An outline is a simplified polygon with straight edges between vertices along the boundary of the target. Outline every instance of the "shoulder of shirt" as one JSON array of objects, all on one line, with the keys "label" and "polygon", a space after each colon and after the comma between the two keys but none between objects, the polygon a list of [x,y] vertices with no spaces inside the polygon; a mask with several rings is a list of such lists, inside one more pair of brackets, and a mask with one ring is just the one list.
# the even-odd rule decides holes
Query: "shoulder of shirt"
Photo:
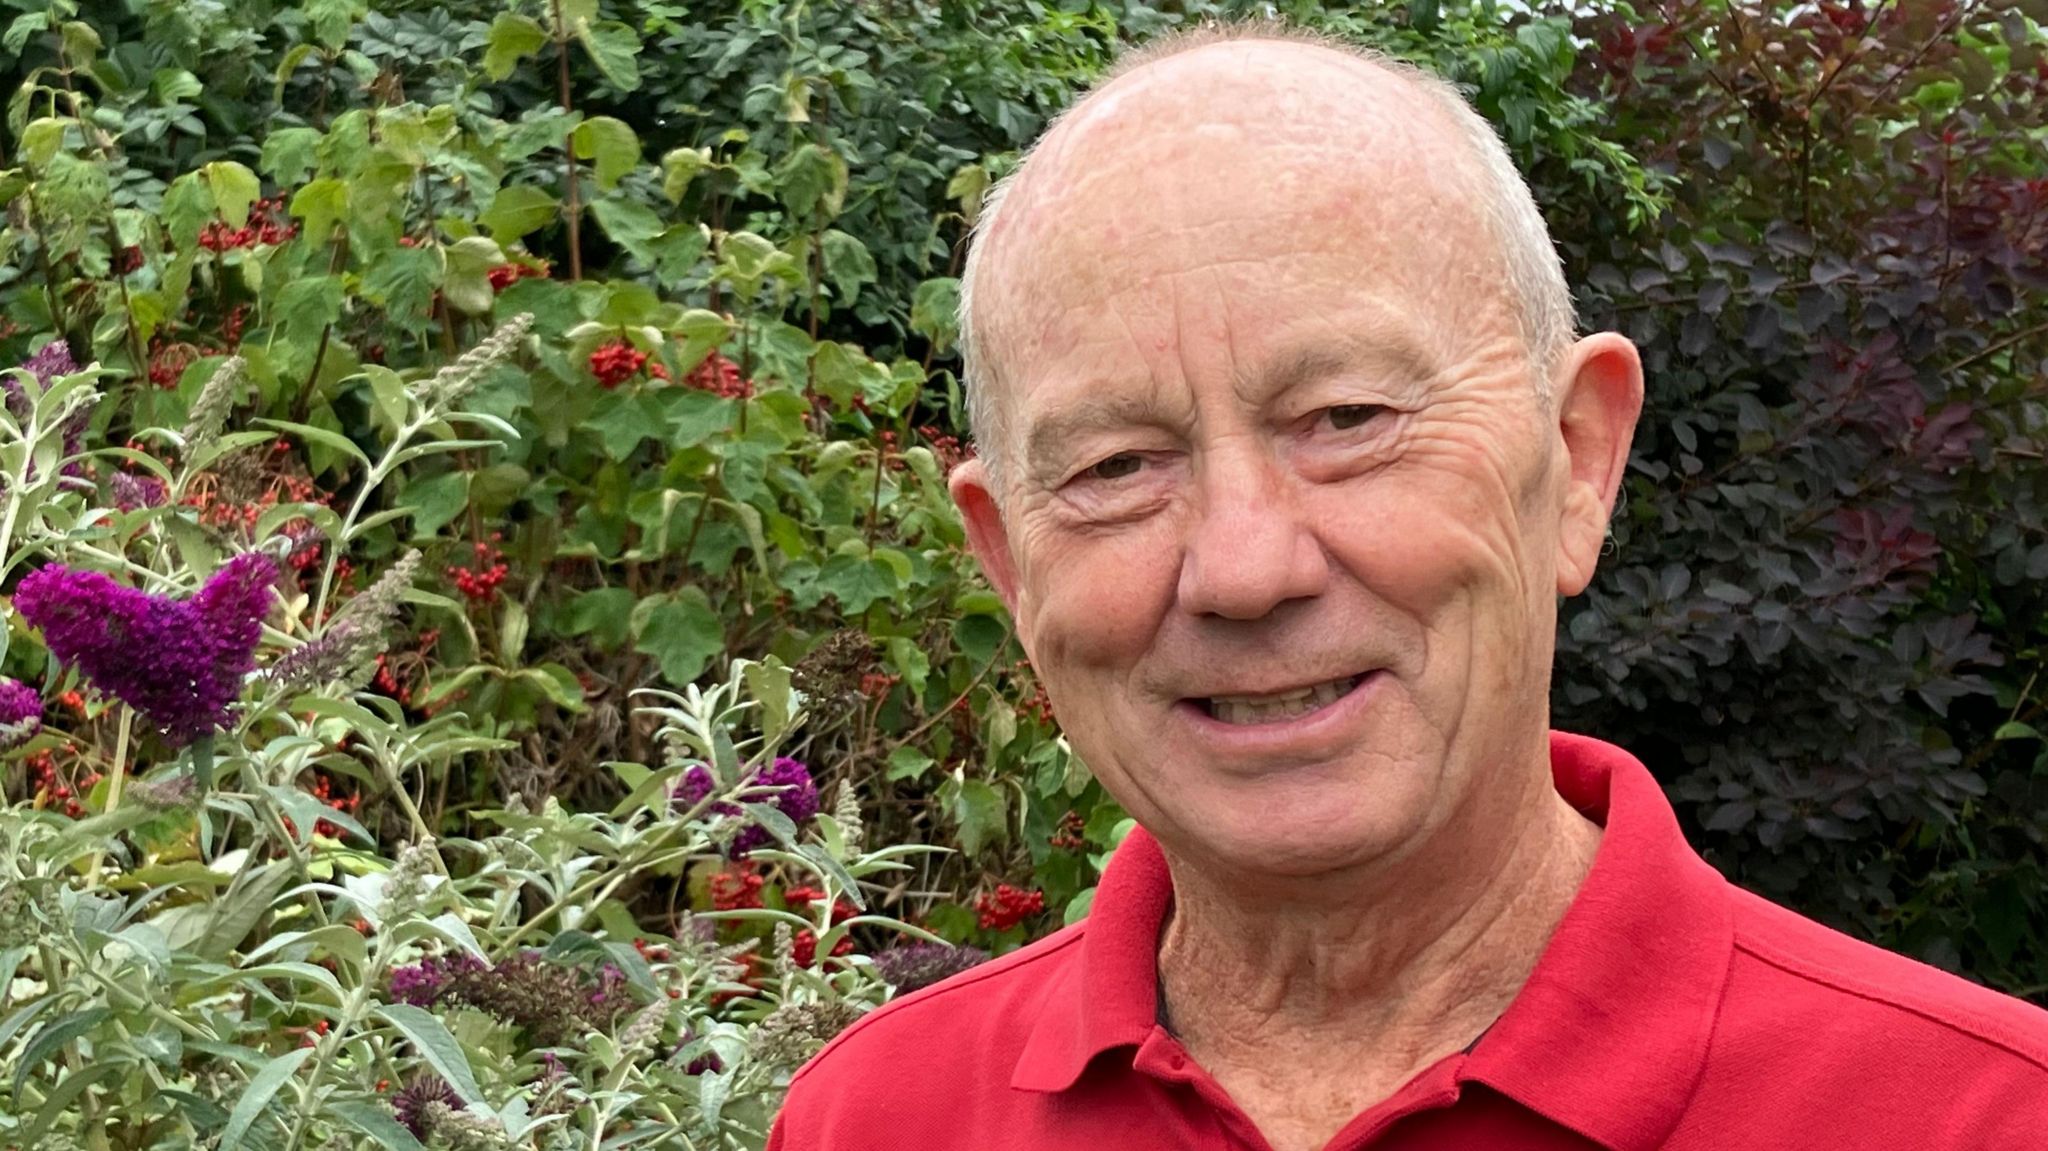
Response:
[{"label": "shoulder of shirt", "polygon": [[997,1004],[1020,983],[1042,983],[1062,971],[1085,934],[1085,920],[1010,953],[988,961],[931,986],[892,1000],[866,1014],[833,1039],[795,1074],[791,1086],[818,1074],[830,1075],[851,1068],[874,1067],[860,1057],[860,1049],[876,1043],[894,1044],[906,1031],[927,1045],[944,1032],[933,1030],[935,1014],[944,1013],[950,1023],[957,1023],[961,1012]]},{"label": "shoulder of shirt", "polygon": [[1851,937],[1731,884],[1736,949],[1739,954],[1842,998],[1842,1002],[1859,1001],[1880,1012],[1897,1012],[1918,1018],[2018,1061],[2034,1071],[2048,1076],[2048,1011],[1920,962]]}]

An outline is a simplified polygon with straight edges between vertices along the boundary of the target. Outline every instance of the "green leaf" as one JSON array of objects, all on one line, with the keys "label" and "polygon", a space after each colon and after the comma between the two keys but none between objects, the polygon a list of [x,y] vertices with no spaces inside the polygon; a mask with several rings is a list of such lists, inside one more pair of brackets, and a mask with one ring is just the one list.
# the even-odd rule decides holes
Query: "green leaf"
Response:
[{"label": "green leaf", "polygon": [[825,277],[834,289],[835,297],[845,306],[857,301],[862,284],[877,282],[878,272],[876,262],[866,245],[852,235],[836,230],[827,230],[820,238],[822,260]]},{"label": "green leaf", "polygon": [[363,294],[383,307],[394,322],[414,331],[424,327],[441,268],[437,252],[427,247],[414,248],[398,247],[379,255],[371,264],[362,281]]},{"label": "green leaf", "polygon": [[441,287],[443,298],[455,310],[472,315],[482,315],[493,311],[497,294],[489,279],[490,269],[506,262],[506,256],[497,241],[481,236],[467,236],[445,248],[445,271]]},{"label": "green leaf", "polygon": [[29,39],[38,33],[48,31],[50,24],[50,14],[46,11],[38,11],[17,16],[0,39],[0,47],[11,55],[19,56],[23,51]]},{"label": "green leaf", "polygon": [[64,215],[79,217],[97,215],[107,204],[111,192],[107,168],[100,163],[61,152],[52,158],[39,185],[43,207]]},{"label": "green leaf", "polygon": [[217,161],[206,164],[201,170],[202,175],[212,194],[215,205],[230,226],[238,228],[247,223],[251,206],[261,196],[261,183],[255,173],[243,164],[233,161]]},{"label": "green leaf", "polygon": [[906,745],[895,749],[887,756],[887,781],[915,780],[922,776],[935,762],[934,758],[917,748]]},{"label": "green leaf", "polygon": [[95,1007],[66,1016],[49,1024],[38,1030],[21,1055],[12,1086],[12,1097],[18,1101],[24,1084],[29,1074],[40,1067],[43,1061],[55,1055],[61,1047],[96,1027],[111,1015],[111,1011],[103,1007]]},{"label": "green leaf", "polygon": [[707,145],[694,148],[676,148],[664,154],[661,161],[663,173],[662,193],[673,204],[679,204],[689,185],[699,173],[711,166],[710,150]]},{"label": "green leaf", "polygon": [[319,42],[331,51],[339,51],[347,45],[352,23],[352,0],[305,0],[303,9]]},{"label": "green leaf", "polygon": [[597,434],[605,455],[614,461],[625,461],[645,437],[658,434],[661,429],[660,413],[638,393],[610,392],[599,398],[592,415],[584,421],[586,427]]},{"label": "green leaf", "polygon": [[872,604],[895,595],[899,589],[894,568],[872,557],[837,555],[827,561],[820,571],[816,581],[819,588],[835,596],[846,613],[857,616]]},{"label": "green leaf", "polygon": [[607,236],[638,258],[649,263],[654,262],[656,255],[649,242],[662,233],[663,225],[658,215],[646,206],[622,197],[610,197],[591,203],[591,212]]},{"label": "green leaf", "polygon": [[453,470],[412,483],[407,487],[402,501],[411,507],[413,515],[413,532],[416,538],[434,535],[464,511],[469,502],[470,474],[461,470]]},{"label": "green leaf", "polygon": [[266,418],[260,418],[252,422],[293,434],[309,442],[325,446],[361,463],[366,467],[372,466],[372,462],[363,450],[341,433],[300,423]]},{"label": "green leaf", "polygon": [[40,169],[46,166],[61,149],[69,119],[56,117],[44,117],[30,122],[21,130],[17,156],[31,168]]},{"label": "green leaf", "polygon": [[948,810],[957,826],[961,851],[970,857],[978,853],[983,846],[1001,842],[1007,834],[1007,812],[1003,794],[984,781],[969,779],[960,781],[948,805]]},{"label": "green leaf", "polygon": [[278,1092],[297,1070],[314,1052],[315,1048],[301,1047],[279,1056],[269,1062],[254,1076],[232,1110],[216,1151],[236,1151],[251,1127]]},{"label": "green leaf", "polygon": [[622,586],[589,590],[579,594],[569,601],[564,613],[563,625],[567,634],[574,636],[589,634],[598,645],[607,650],[614,650],[622,646],[629,637],[634,600],[631,591]]},{"label": "green leaf", "polygon": [[607,191],[617,186],[620,179],[638,164],[642,151],[640,141],[630,126],[614,117],[598,116],[584,120],[572,131],[571,140],[577,159],[594,161],[596,178],[600,188]]},{"label": "green leaf", "polygon": [[[305,184],[292,197],[289,208],[290,214],[302,220],[305,235],[315,243],[324,242],[331,234],[335,223],[347,217],[350,203],[349,187],[343,180],[322,177]],[[180,241],[180,247],[188,247],[192,241]],[[196,225],[192,230],[195,238],[198,230]]]},{"label": "green leaf", "polygon": [[196,244],[197,236],[211,216],[214,208],[213,194],[194,173],[186,173],[173,180],[165,191],[162,204],[162,219],[173,244],[181,250],[191,250]]},{"label": "green leaf", "polygon": [[377,1013],[401,1032],[433,1069],[466,1103],[483,1103],[482,1096],[465,1053],[438,1018],[423,1009],[405,1004],[391,1004],[378,1007]]},{"label": "green leaf", "polygon": [[687,587],[646,614],[633,650],[656,658],[665,678],[677,688],[695,682],[724,646],[724,625],[700,588]]},{"label": "green leaf", "polygon": [[952,347],[958,335],[959,280],[949,277],[923,281],[916,287],[913,297],[910,323],[912,330],[925,337],[941,355]]},{"label": "green leaf", "polygon": [[305,127],[287,127],[272,130],[265,139],[259,157],[259,167],[281,185],[299,185],[318,166],[317,148],[324,135],[316,129]]},{"label": "green leaf", "polygon": [[520,61],[541,49],[548,41],[547,33],[539,22],[529,17],[501,11],[494,19],[487,36],[483,67],[487,76],[494,81],[503,81],[510,76]]},{"label": "green leaf", "polygon": [[2016,721],[2008,721],[1995,730],[1993,737],[1994,741],[2002,741],[2020,739],[2042,739],[2041,733],[2029,724]]},{"label": "green leaf", "polygon": [[479,217],[477,222],[502,243],[520,239],[554,221],[560,213],[560,202],[544,189],[531,185],[511,185],[500,188],[488,208]]},{"label": "green leaf", "polygon": [[828,218],[837,215],[842,208],[849,178],[847,165],[837,152],[813,142],[794,149],[776,169],[778,193],[793,215],[806,218],[817,212]]},{"label": "green leaf", "polygon": [[279,291],[273,314],[282,335],[309,343],[316,342],[325,328],[340,318],[345,298],[343,278],[337,275],[320,275],[293,279]]},{"label": "green leaf", "polygon": [[326,1111],[338,1117],[378,1143],[389,1151],[425,1151],[424,1147],[405,1127],[400,1124],[386,1106],[360,1101],[341,1101],[327,1104]]},{"label": "green leaf", "polygon": [[616,88],[629,92],[640,87],[640,78],[637,57],[641,50],[641,43],[638,36],[629,25],[616,21],[591,22],[579,19],[573,25],[577,38],[607,80]]}]

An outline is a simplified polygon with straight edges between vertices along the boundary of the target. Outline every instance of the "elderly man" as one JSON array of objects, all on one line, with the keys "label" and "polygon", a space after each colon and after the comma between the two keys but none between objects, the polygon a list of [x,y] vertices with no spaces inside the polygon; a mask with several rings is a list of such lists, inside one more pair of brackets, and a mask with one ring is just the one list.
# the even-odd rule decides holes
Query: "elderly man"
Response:
[{"label": "elderly man", "polygon": [[1141,826],[1113,857],[1085,923],[871,1014],[797,1076],[771,1145],[791,1151],[998,1151],[1030,1148],[1409,1149],[2048,1148],[2048,1014],[1844,937],[1730,886],[1688,847],[1652,775],[1617,747],[1547,730],[1556,602],[1591,580],[1642,398],[1641,366],[1630,342],[1612,333],[1574,339],[1568,293],[1536,207],[1489,128],[1438,80],[1294,33],[1239,27],[1188,34],[1132,56],[1047,133],[986,213],[967,273],[968,382],[980,455],[951,480],[974,550],[1006,604],[1073,746]]}]

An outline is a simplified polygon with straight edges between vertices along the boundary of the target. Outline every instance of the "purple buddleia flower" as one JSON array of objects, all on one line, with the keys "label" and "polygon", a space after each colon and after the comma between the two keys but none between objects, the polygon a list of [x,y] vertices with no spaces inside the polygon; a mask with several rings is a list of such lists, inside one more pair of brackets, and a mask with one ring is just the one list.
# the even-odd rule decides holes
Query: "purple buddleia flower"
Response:
[{"label": "purple buddleia flower", "polygon": [[[59,378],[80,371],[65,340],[59,338],[52,341],[19,365],[36,377],[39,387],[45,390]],[[83,405],[69,417],[63,427],[63,452],[66,457],[76,455],[81,448],[83,436],[91,418],[91,408]],[[18,422],[26,420],[32,408],[20,382],[11,374],[0,373],[0,387],[4,387],[6,407]],[[74,477],[82,473],[82,464],[75,461],[64,467],[61,474]]]},{"label": "purple buddleia flower", "polygon": [[[755,801],[769,803],[798,825],[816,815],[820,805],[819,791],[809,769],[797,759],[778,756],[770,765],[758,771],[747,790],[778,788],[772,795],[759,796]],[[700,763],[687,770],[672,794],[672,808],[685,811],[695,806],[715,789],[715,778],[707,766]],[[759,825],[749,824],[737,834],[731,844],[731,854],[737,859],[770,842],[771,835]],[[745,811],[736,803],[721,800],[709,809],[714,813],[743,819]]]},{"label": "purple buddleia flower", "polygon": [[41,725],[42,699],[34,688],[11,678],[0,678],[0,751],[11,750],[24,744],[38,732]]},{"label": "purple buddleia flower", "polygon": [[392,1097],[390,1104],[396,1118],[416,1139],[424,1141],[433,1134],[428,1110],[430,1104],[438,1103],[452,1110],[461,1110],[464,1104],[444,1080],[433,1074],[427,1073],[411,1080]]},{"label": "purple buddleia flower", "polygon": [[109,493],[116,507],[121,511],[130,512],[140,509],[157,507],[163,504],[168,494],[168,485],[161,479],[152,475],[141,475],[125,472],[115,472],[109,480]]},{"label": "purple buddleia flower", "polygon": [[46,644],[58,661],[75,666],[100,690],[123,700],[142,714],[176,747],[226,726],[245,677],[254,666],[254,652],[278,573],[274,562],[261,553],[244,553],[229,560],[188,600],[179,601],[120,585],[103,573],[51,565],[24,576],[15,593],[15,606],[26,620],[43,630]]},{"label": "purple buddleia flower", "polygon": [[394,968],[389,974],[389,995],[395,1001],[423,1008],[434,1007],[449,989],[461,979],[488,971],[489,964],[467,951],[425,958],[418,963]]},{"label": "purple buddleia flower", "polygon": [[976,948],[928,942],[916,942],[893,947],[874,955],[873,964],[876,973],[900,994],[906,994],[934,984],[986,961],[989,953]]}]

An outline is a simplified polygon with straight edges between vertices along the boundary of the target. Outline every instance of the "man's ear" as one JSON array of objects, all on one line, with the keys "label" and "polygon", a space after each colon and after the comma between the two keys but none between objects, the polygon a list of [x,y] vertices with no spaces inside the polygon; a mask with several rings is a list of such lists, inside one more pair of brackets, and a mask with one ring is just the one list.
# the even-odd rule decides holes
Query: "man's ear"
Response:
[{"label": "man's ear", "polygon": [[1012,556],[1008,532],[1001,515],[985,464],[977,457],[962,462],[951,471],[948,481],[950,493],[961,516],[971,549],[1011,617],[1017,618],[1019,578]]},{"label": "man's ear", "polygon": [[1611,331],[1585,337],[1572,346],[1557,377],[1553,400],[1560,438],[1568,459],[1567,485],[1558,539],[1557,592],[1567,597],[1581,593],[1591,581],[1629,455],[1634,430],[1643,402],[1644,376],[1637,350],[1627,338]]}]

